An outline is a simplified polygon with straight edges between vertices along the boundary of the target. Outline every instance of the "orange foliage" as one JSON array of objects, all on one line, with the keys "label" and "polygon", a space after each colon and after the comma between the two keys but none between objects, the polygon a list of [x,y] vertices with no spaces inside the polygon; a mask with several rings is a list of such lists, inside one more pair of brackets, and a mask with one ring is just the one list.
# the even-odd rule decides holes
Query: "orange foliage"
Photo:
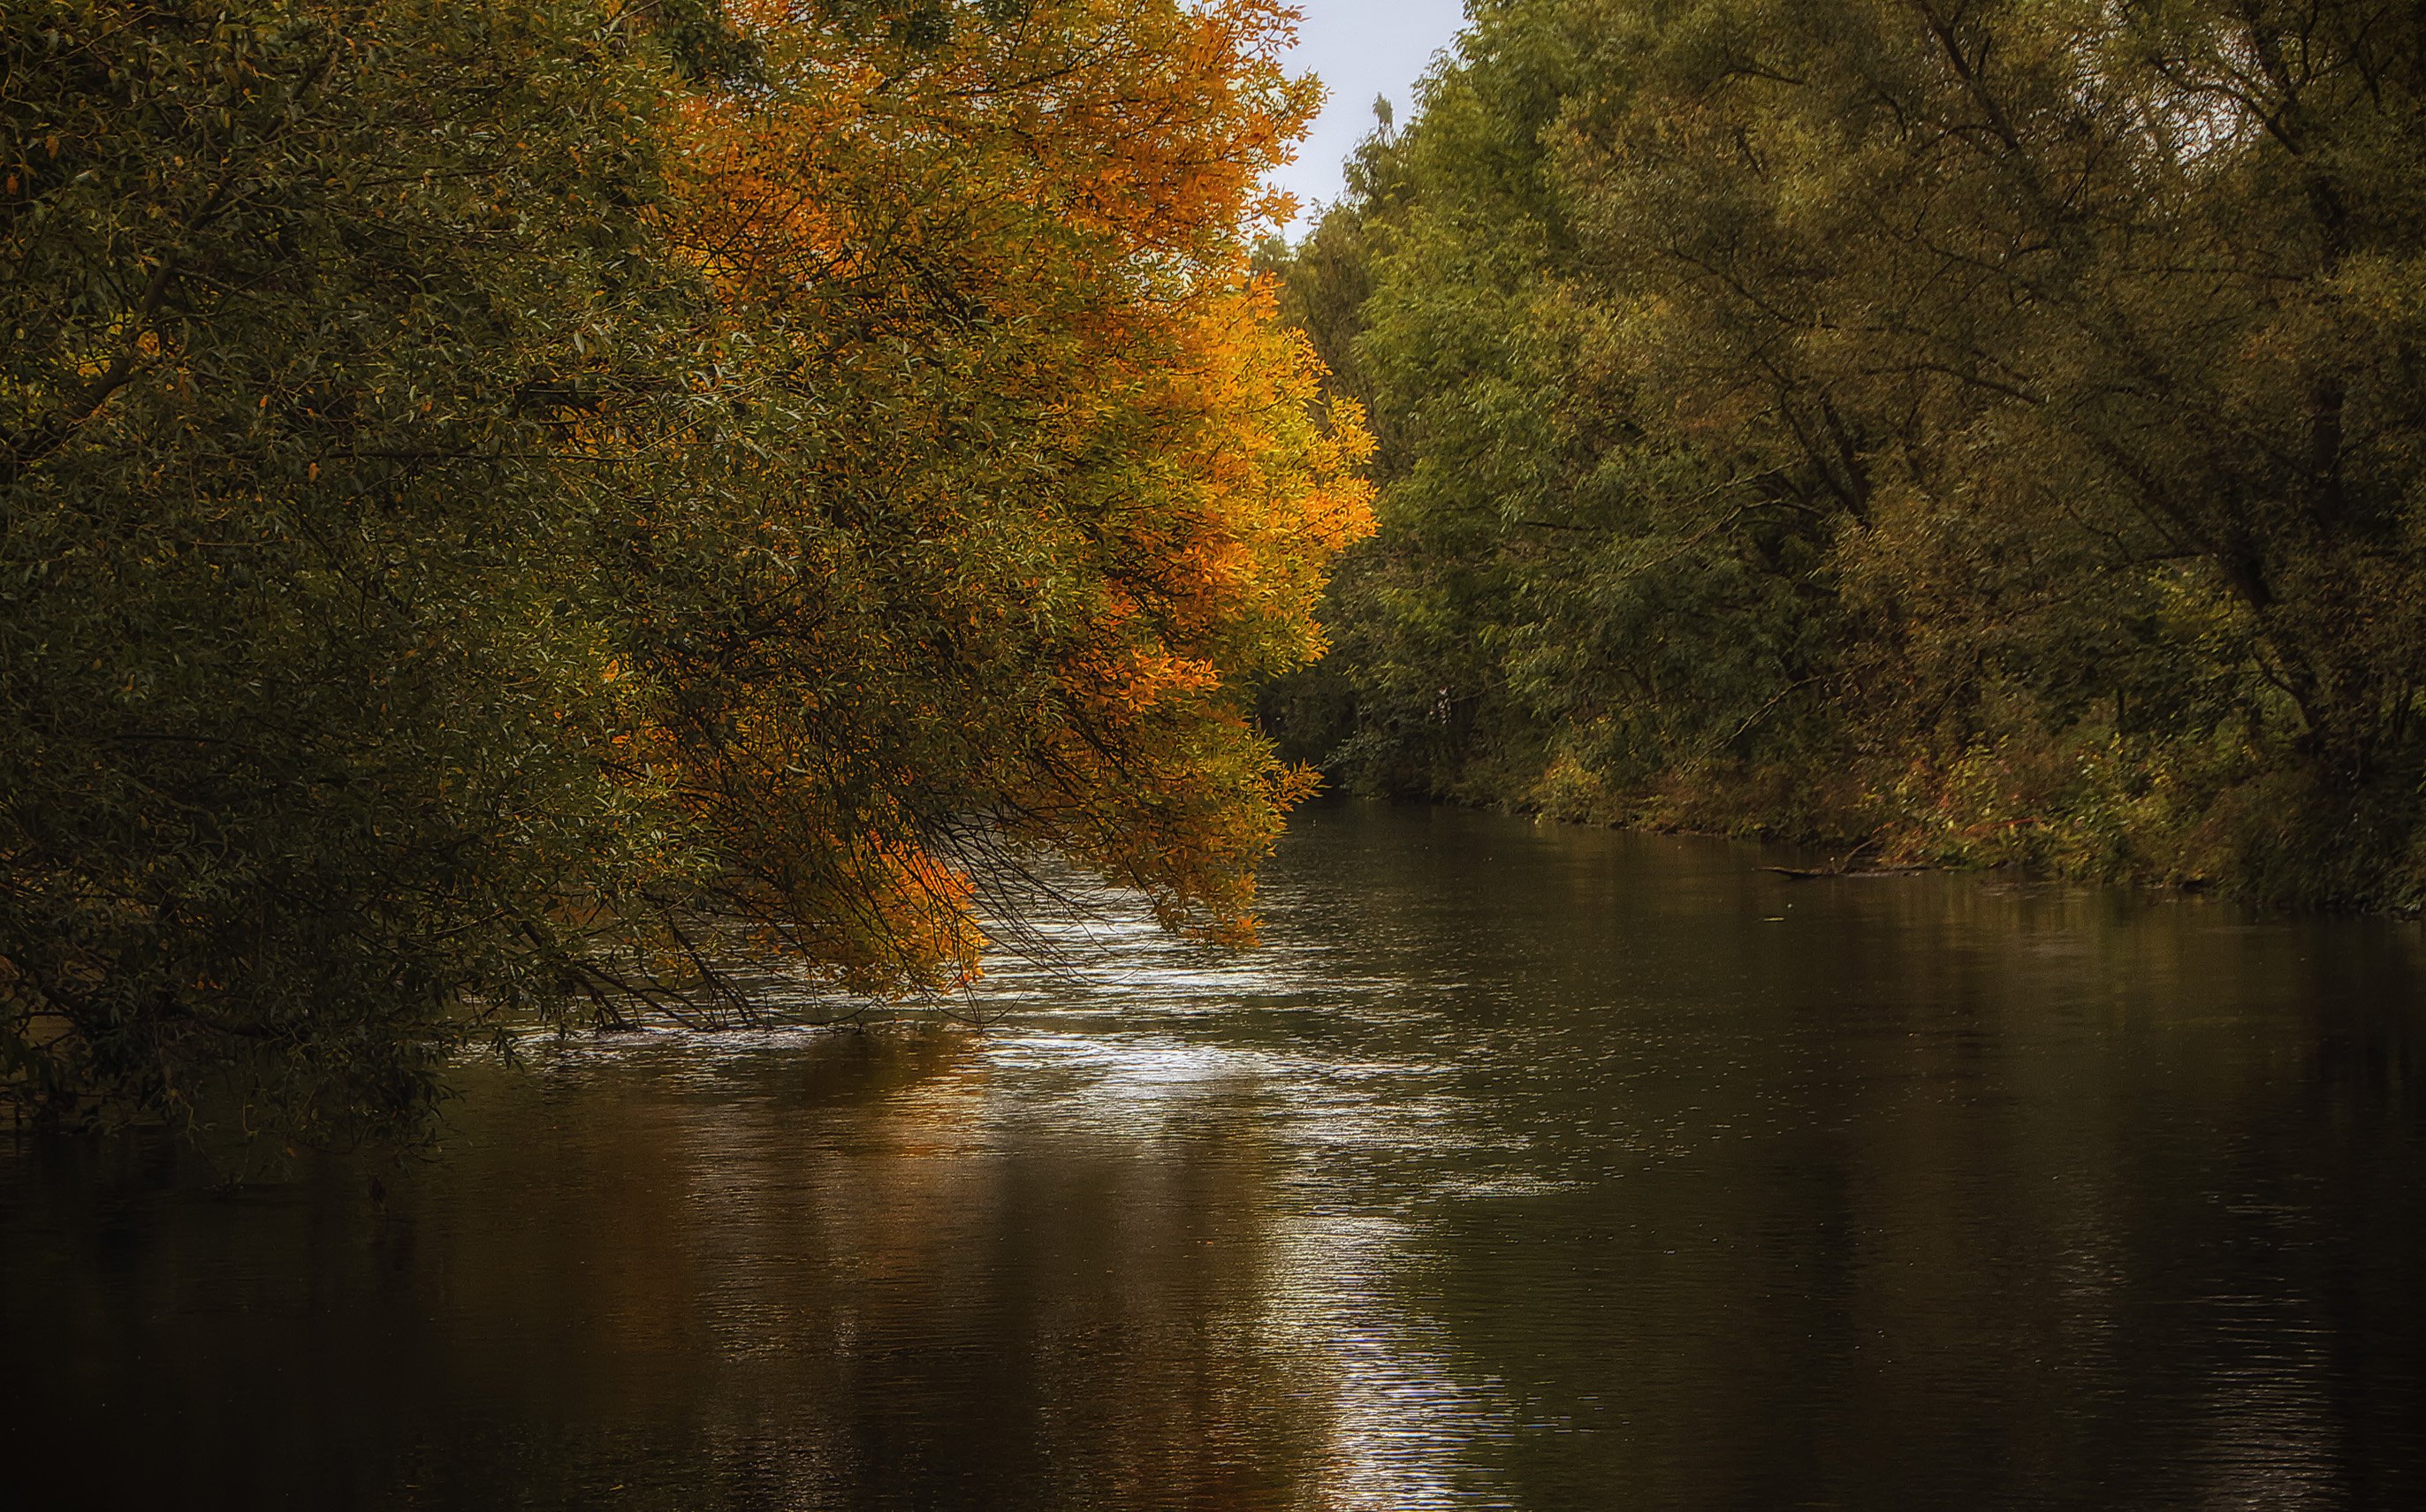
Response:
[{"label": "orange foliage", "polygon": [[765,923],[769,939],[862,989],[946,987],[976,970],[978,874],[1006,843],[1042,844],[1149,893],[1168,923],[1230,940],[1250,932],[1251,871],[1312,779],[1279,765],[1246,715],[1253,684],[1320,653],[1313,610],[1334,555],[1370,528],[1360,416],[1317,413],[1318,364],[1245,269],[1248,233],[1283,207],[1257,186],[1302,130],[1318,92],[1278,67],[1295,12],[1270,0],[1039,0],[1011,21],[962,16],[948,39],[924,47],[867,36],[796,5],[744,0],[733,8],[762,50],[758,79],[682,108],[664,235],[716,290],[723,319],[700,423],[725,440],[682,508],[643,512],[633,547],[694,596],[635,605],[633,663],[654,672],[671,789],[726,861],[726,903]]}]

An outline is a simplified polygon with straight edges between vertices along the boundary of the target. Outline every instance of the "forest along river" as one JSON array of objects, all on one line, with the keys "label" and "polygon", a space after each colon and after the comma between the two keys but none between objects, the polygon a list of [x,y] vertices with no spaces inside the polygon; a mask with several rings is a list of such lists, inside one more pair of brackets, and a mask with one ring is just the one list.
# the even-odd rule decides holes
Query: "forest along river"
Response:
[{"label": "forest along river", "polygon": [[1453,811],[1334,803],[1301,815],[1269,876],[1267,949],[1225,958],[1113,917],[1064,940],[1068,964],[1000,971],[978,999],[989,1033],[635,1035],[543,1051],[527,1072],[477,1071],[439,1161],[395,1177],[379,1213],[355,1165],[228,1199],[156,1145],[0,1145],[0,1461],[30,1507],[1207,1508],[2342,1507],[2426,1505],[2426,949],[2415,925],[2256,920],[2229,906],[1951,876],[1793,882],[1747,847],[1545,826]]}]

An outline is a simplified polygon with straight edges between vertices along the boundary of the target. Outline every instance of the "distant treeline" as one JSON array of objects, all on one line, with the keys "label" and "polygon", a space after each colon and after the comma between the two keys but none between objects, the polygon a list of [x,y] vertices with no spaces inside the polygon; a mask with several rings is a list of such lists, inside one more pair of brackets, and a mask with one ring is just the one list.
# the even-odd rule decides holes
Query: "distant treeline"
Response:
[{"label": "distant treeline", "polygon": [[1252,871],[1305,781],[1254,728],[1251,688],[1315,654],[1314,609],[1332,554],[1367,528],[1360,430],[1316,424],[1317,367],[1248,276],[1247,227],[1318,92],[1282,71],[1287,14],[1262,0],[13,0],[0,8],[0,1096],[48,1118],[154,1114],[215,1139],[329,1140],[423,1130],[451,1052],[534,1025],[746,1016],[766,979],[893,995],[954,989],[980,967],[987,887],[1038,849],[1144,891],[1169,925],[1225,939],[1248,930]]},{"label": "distant treeline", "polygon": [[1334,656],[1268,693],[1265,713],[1291,747],[1361,788],[1520,805],[1562,816],[1804,838],[1897,860],[2041,866],[2078,876],[2208,883],[2294,904],[2412,908],[2426,900],[2426,9],[2391,0],[1477,0],[1468,30],[1424,88],[1416,119],[1365,144],[1346,196],[1294,251],[1272,248],[1294,317],[1373,421],[1382,532],[1344,562],[1325,609]]}]

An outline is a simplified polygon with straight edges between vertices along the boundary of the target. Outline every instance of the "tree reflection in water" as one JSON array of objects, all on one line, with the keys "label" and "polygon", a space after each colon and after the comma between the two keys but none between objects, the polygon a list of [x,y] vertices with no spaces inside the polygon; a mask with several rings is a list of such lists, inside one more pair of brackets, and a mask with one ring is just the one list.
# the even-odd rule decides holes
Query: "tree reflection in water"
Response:
[{"label": "tree reflection in water", "polygon": [[392,1177],[383,1212],[364,1204],[361,1168],[333,1159],[293,1185],[220,1199],[175,1154],[140,1140],[0,1153],[0,1432],[41,1505],[1039,1509],[1949,1505],[2398,1505],[2426,1476],[2418,934],[2408,925],[2249,920],[2226,908],[1946,877],[1792,884],[1723,844],[1638,839],[1450,812],[1335,806],[1305,814],[1273,874],[1269,949],[1224,960],[1118,919],[1064,925],[1059,961],[1001,971],[982,1005],[995,1029],[623,1037],[543,1050],[526,1071],[476,1073],[442,1160]]}]

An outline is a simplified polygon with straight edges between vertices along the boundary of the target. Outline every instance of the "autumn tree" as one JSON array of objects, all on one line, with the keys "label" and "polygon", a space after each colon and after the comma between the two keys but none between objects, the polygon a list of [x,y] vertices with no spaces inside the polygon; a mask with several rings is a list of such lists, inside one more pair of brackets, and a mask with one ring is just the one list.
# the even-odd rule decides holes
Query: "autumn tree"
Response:
[{"label": "autumn tree", "polygon": [[419,1128],[453,1051],[537,1023],[748,1007],[741,965],[874,992],[941,988],[977,969],[981,862],[1044,846],[1150,892],[1173,923],[1232,938],[1246,928],[1249,873],[1298,784],[1245,719],[1249,684],[1317,650],[1310,612],[1330,554],[1362,528],[1355,428],[1316,419],[1314,364],[1243,271],[1256,184],[1311,103],[1274,65],[1287,16],[1269,7],[1130,3],[947,7],[255,5],[49,0],[6,12],[0,318],[12,332],[0,398],[0,1079],[45,1110],[162,1110],[196,1129],[332,1138]]},{"label": "autumn tree", "polygon": [[1278,764],[1240,701],[1253,684],[1316,653],[1312,608],[1329,557],[1365,528],[1354,423],[1326,431],[1311,406],[1317,369],[1245,269],[1246,226],[1267,209],[1259,185],[1312,109],[1311,85],[1279,71],[1286,11],[1242,3],[929,8],[902,16],[736,8],[762,61],[750,89],[697,96],[687,108],[668,240],[715,290],[726,441],[675,449],[718,470],[636,526],[637,667],[664,693],[664,753],[685,801],[736,865],[715,894],[724,918],[752,920],[863,988],[958,981],[978,959],[969,895],[1006,844],[1042,846],[1146,892],[1169,922],[1226,939],[1244,932],[1250,873],[1303,779]]},{"label": "autumn tree", "polygon": [[1485,7],[1394,153],[1406,191],[1343,209],[1375,257],[1354,344],[1384,442],[1383,539],[1342,582],[1396,585],[1334,606],[1363,706],[1348,762],[1375,780],[1530,801],[1571,812],[1867,842],[1921,858],[2030,861],[2095,874],[2204,879],[2309,901],[2395,903],[2418,897],[2418,454],[2419,53],[2408,11],[2372,3],[2034,5],[1919,0],[1820,7],[1757,1],[1513,0]]}]

